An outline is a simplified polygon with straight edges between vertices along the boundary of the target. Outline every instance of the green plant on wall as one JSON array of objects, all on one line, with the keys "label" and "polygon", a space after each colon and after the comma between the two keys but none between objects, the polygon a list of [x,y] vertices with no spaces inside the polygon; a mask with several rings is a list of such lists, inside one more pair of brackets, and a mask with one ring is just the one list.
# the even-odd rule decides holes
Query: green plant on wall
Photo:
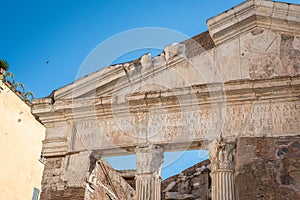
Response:
[{"label": "green plant on wall", "polygon": [[11,90],[17,93],[24,101],[28,101],[31,102],[34,98],[34,96],[32,92],[30,92],[26,91],[24,84],[15,81],[15,79],[14,74],[11,72],[5,72],[9,69],[9,65],[7,61],[0,59],[0,81],[5,82],[7,83]]},{"label": "green plant on wall", "polygon": [[[25,88],[24,84],[20,83],[14,81],[12,85],[12,89],[14,92],[19,91],[23,94],[25,93]],[[22,90],[19,90],[20,89]]]},{"label": "green plant on wall", "polygon": [[0,68],[3,68],[6,72],[9,68],[9,65],[7,61],[0,59]]},{"label": "green plant on wall", "polygon": [[0,81],[4,81],[5,77],[5,73],[1,73],[3,74],[0,74]]},{"label": "green plant on wall", "polygon": [[24,92],[23,98],[26,102],[27,101],[31,102],[34,98],[34,96],[32,92],[26,92],[25,94]]},{"label": "green plant on wall", "polygon": [[2,80],[3,81],[5,77],[6,71],[7,69],[8,71],[9,66],[8,62],[4,60],[1,60],[0,58],[0,82]]},{"label": "green plant on wall", "polygon": [[11,83],[12,84],[16,83],[15,82],[14,75],[12,72],[8,72],[4,74],[3,79],[4,82],[7,81]]}]

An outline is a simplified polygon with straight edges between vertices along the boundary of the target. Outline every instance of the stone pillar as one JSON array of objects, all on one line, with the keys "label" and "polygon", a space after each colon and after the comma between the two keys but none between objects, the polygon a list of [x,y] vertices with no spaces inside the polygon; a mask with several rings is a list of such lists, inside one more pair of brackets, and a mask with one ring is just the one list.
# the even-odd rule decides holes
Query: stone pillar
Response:
[{"label": "stone pillar", "polygon": [[221,139],[212,150],[210,153],[211,169],[211,173],[210,173],[212,180],[212,200],[234,200],[234,179],[233,181],[234,173],[234,168],[233,155],[235,147],[235,143],[233,142],[225,142]]},{"label": "stone pillar", "polygon": [[137,147],[136,152],[136,189],[136,200],[161,200],[161,168],[163,161],[163,148],[159,146],[153,145],[148,146]]}]

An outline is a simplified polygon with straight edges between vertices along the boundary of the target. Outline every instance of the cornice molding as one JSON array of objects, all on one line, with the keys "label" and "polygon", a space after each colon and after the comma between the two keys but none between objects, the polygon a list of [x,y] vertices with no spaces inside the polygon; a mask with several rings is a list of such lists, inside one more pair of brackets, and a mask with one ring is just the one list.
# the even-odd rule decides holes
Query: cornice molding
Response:
[{"label": "cornice molding", "polygon": [[[241,80],[231,81],[223,84],[221,83],[197,85],[187,88],[180,88],[169,91],[155,91],[144,93],[137,93],[131,94],[126,97],[127,102],[115,103],[113,101],[112,96],[108,96],[93,98],[72,99],[53,101],[49,98],[41,99],[33,102],[32,112],[45,124],[56,122],[65,122],[66,120],[81,119],[90,119],[110,117],[114,114],[126,116],[130,110],[133,112],[146,112],[150,108],[154,111],[153,106],[160,104],[169,111],[181,109],[188,109],[194,106],[199,106],[206,107],[215,104],[220,104],[225,103],[228,105],[232,104],[236,105],[256,101],[262,102],[267,101],[271,101],[299,100],[300,88],[300,76],[294,77],[283,77],[261,80]],[[191,97],[193,100],[191,103]]]},{"label": "cornice molding", "polygon": [[207,25],[211,36],[216,45],[218,45],[226,41],[236,37],[255,28],[255,27],[266,28],[276,31],[297,35],[299,35],[300,31],[300,5],[295,4],[291,4],[279,2],[275,2],[263,0],[248,0],[241,4],[216,16],[211,18],[207,20]]},{"label": "cornice molding", "polygon": [[[171,68],[181,63],[186,61],[184,53],[186,52],[179,52],[181,53],[170,58],[166,58],[165,54],[168,54],[169,50],[167,49],[170,47],[178,48],[175,43],[171,45],[167,46],[162,54],[153,58],[151,58],[152,62],[152,66],[143,66],[142,60],[143,56],[137,61],[128,62],[128,63],[117,64],[113,66],[108,66],[101,69],[95,72],[85,76],[64,87],[57,89],[53,94],[53,99],[62,99],[79,98],[90,92],[96,93],[96,90],[106,85],[111,85],[106,88],[99,93],[102,95],[109,95],[113,92],[115,92],[134,84],[139,82],[141,78],[146,79],[151,76],[169,68]],[[114,84],[114,81],[117,81],[117,85]],[[139,67],[140,72],[137,72]]]}]

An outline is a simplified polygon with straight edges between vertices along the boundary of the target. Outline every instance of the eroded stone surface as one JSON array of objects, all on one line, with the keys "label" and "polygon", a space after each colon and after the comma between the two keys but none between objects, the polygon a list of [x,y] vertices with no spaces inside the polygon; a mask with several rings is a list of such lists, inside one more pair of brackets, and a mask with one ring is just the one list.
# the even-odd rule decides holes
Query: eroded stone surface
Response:
[{"label": "eroded stone surface", "polygon": [[300,155],[300,140],[290,142],[288,145],[281,145],[279,149],[277,151],[277,157],[279,157],[278,164],[279,162],[279,166],[277,174],[277,182],[282,185],[292,189],[299,192],[300,194],[300,159],[299,161]]},{"label": "eroded stone surface", "polygon": [[291,35],[284,34],[282,35],[281,36],[280,55],[282,65],[284,70],[286,70],[286,73],[291,76],[296,76],[294,75],[300,74],[300,50],[294,48],[293,44],[295,40],[295,36]]}]

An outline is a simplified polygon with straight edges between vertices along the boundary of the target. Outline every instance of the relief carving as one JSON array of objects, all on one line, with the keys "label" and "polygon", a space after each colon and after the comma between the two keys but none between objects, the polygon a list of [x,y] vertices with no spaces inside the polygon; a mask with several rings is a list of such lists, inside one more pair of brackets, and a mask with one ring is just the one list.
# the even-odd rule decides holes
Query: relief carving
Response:
[{"label": "relief carving", "polygon": [[273,55],[266,55],[262,56],[259,56],[253,59],[252,60],[252,61],[249,74],[251,79],[258,79],[265,78],[269,78],[273,76],[276,68],[279,64],[279,61],[277,56]]},{"label": "relief carving", "polygon": [[294,36],[285,34],[282,34],[281,37],[280,53],[280,57],[283,69],[284,71],[285,69],[285,73],[291,76],[294,76],[300,74],[300,50],[294,48],[295,45],[293,45],[295,38]]},{"label": "relief carving", "polygon": [[245,39],[243,58],[246,53],[250,63],[249,70],[249,75],[251,79],[255,79],[270,78],[274,76],[284,75],[295,76],[300,74],[300,60],[299,39],[295,36],[284,34],[280,35],[270,31],[265,31],[259,32],[259,29],[254,31],[260,34],[255,34],[254,35],[252,31],[253,38]]}]

